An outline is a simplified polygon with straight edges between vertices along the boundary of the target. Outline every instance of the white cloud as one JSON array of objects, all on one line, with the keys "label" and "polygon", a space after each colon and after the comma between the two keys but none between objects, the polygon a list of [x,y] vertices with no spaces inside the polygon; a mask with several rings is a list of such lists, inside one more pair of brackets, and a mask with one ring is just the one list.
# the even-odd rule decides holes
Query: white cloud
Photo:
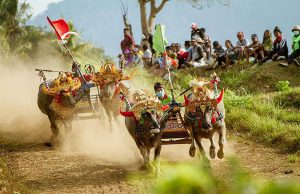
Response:
[{"label": "white cloud", "polygon": [[[26,0],[26,2],[30,4],[31,6],[31,11],[33,15],[33,17],[34,17],[46,10],[49,4],[52,3],[56,3],[61,1],[63,0]],[[25,0],[21,0],[20,3],[24,2]]]}]

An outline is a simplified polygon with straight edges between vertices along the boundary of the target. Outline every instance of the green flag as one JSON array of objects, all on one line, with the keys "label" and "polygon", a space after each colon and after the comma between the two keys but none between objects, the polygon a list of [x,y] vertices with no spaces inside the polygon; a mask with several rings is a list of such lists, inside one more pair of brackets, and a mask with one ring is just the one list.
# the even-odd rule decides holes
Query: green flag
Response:
[{"label": "green flag", "polygon": [[165,47],[166,47],[168,43],[165,36],[165,25],[157,24],[155,27],[155,31],[153,37],[153,48],[156,52],[156,54],[159,54],[165,52]]}]

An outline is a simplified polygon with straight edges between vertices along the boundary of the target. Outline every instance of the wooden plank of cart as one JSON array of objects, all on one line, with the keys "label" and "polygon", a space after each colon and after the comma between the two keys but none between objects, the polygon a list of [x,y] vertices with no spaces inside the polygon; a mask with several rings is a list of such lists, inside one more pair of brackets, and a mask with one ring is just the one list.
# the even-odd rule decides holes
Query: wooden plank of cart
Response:
[{"label": "wooden plank of cart", "polygon": [[173,113],[168,120],[165,127],[162,131],[162,145],[182,144],[191,144],[191,139],[190,132],[186,129],[182,120],[183,119],[180,119],[181,113],[179,112],[175,113]]}]

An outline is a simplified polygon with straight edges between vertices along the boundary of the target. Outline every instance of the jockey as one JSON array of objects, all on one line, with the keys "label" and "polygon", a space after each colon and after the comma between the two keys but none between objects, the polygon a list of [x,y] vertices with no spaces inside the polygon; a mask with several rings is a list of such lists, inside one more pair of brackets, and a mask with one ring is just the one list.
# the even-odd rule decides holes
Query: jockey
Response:
[{"label": "jockey", "polygon": [[164,85],[158,82],[154,84],[154,88],[156,95],[161,102],[161,103],[163,106],[169,104],[172,100],[172,98],[166,94],[164,89]]}]

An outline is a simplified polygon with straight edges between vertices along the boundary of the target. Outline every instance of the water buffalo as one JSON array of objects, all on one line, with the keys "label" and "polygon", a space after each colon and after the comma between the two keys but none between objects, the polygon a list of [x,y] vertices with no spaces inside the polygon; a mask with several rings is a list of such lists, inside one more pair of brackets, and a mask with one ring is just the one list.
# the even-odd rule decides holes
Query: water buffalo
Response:
[{"label": "water buffalo", "polygon": [[219,135],[219,139],[218,141],[219,145],[219,149],[217,153],[218,158],[222,159],[224,156],[224,148],[226,131],[225,116],[225,110],[223,100],[224,88],[220,94],[218,98],[214,98],[214,92],[208,89],[204,89],[204,85],[200,84],[201,85],[193,88],[194,92],[198,90],[205,92],[198,94],[192,93],[185,99],[188,103],[185,112],[184,120],[186,125],[192,133],[192,144],[190,148],[190,155],[193,157],[195,154],[196,149],[194,143],[195,140],[202,156],[205,157],[205,152],[200,139],[204,138],[209,139],[211,144],[209,154],[212,159],[216,157],[215,145],[213,136],[216,131]]},{"label": "water buffalo", "polygon": [[111,81],[102,85],[100,88],[100,100],[107,115],[109,120],[110,125],[111,124],[113,120],[113,118],[116,118],[119,114],[119,109],[118,105],[120,88],[119,84],[114,82],[115,81]]},{"label": "water buffalo", "polygon": [[[127,102],[126,112],[120,111],[121,115],[125,116],[125,124],[128,131],[134,140],[144,160],[144,165],[147,169],[151,168],[155,170],[156,176],[160,174],[160,167],[159,158],[161,150],[161,132],[157,133],[153,133],[152,131],[160,128],[159,121],[158,123],[156,108],[146,108],[141,111],[139,117],[135,112],[129,111],[130,106]],[[150,161],[150,150],[154,147],[154,167]],[[131,108],[135,109],[135,105]]]},{"label": "water buffalo", "polygon": [[[42,113],[46,114],[47,115],[51,125],[52,135],[50,142],[45,143],[45,145],[50,146],[54,144],[59,143],[58,136],[60,132],[60,128],[58,122],[60,121],[64,124],[65,130],[66,133],[70,133],[72,129],[72,122],[74,115],[72,111],[74,111],[76,103],[80,101],[84,95],[89,95],[89,89],[85,87],[81,86],[81,88],[77,91],[75,96],[71,95],[63,95],[61,91],[60,100],[59,98],[61,108],[63,108],[67,114],[62,115],[55,111],[55,106],[54,108],[53,103],[55,100],[55,96],[46,94],[43,92],[43,88],[45,84],[46,83],[42,83],[39,87],[37,102],[38,106]],[[50,88],[52,87],[53,83],[53,81],[49,81],[48,83]]]}]

